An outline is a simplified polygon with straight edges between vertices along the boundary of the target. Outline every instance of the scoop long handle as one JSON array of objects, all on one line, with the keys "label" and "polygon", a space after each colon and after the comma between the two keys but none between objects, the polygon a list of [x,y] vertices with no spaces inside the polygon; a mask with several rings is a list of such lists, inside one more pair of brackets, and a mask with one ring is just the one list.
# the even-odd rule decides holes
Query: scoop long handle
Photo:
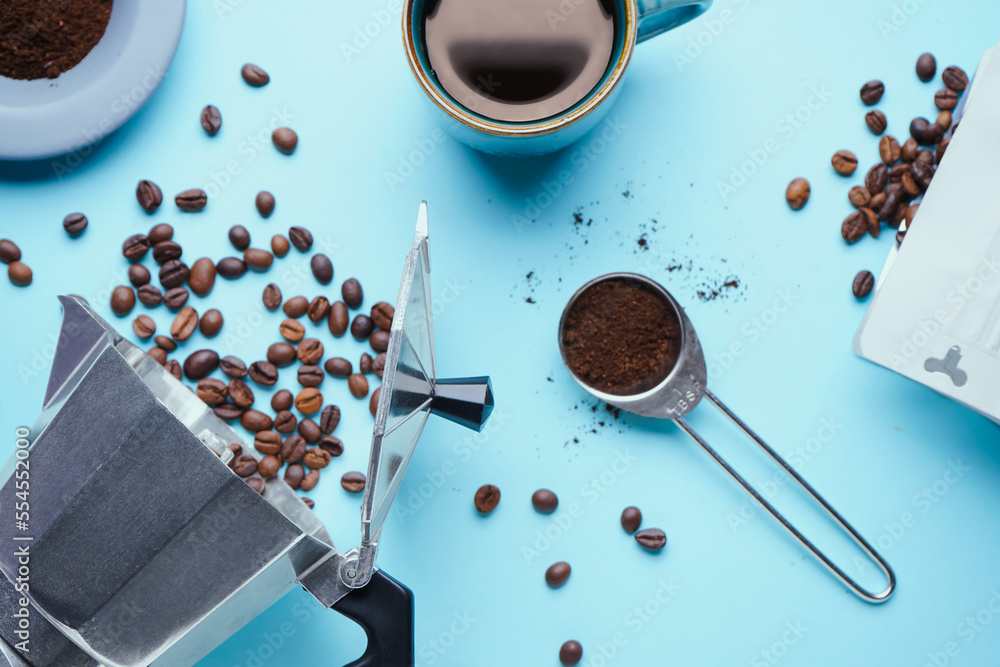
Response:
[{"label": "scoop long handle", "polygon": [[894,573],[890,566],[875,550],[820,494],[746,424],[711,392],[706,390],[706,397],[734,423],[810,495],[868,555],[880,568],[886,577],[889,586],[879,593],[873,593],[865,589],[846,573],[797,529],[729,464],[682,418],[675,420],[681,429],[697,443],[737,482],[817,559],[855,594],[871,603],[882,603],[888,600],[895,589],[896,581]]}]

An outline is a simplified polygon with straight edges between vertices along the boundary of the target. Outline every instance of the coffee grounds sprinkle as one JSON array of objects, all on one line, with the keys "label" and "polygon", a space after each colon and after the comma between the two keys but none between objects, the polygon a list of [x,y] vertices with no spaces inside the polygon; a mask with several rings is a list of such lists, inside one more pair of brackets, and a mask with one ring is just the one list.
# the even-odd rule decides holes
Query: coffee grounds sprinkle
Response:
[{"label": "coffee grounds sprinkle", "polygon": [[4,0],[0,5],[0,76],[24,80],[53,78],[79,64],[101,39],[110,19],[112,0]]},{"label": "coffee grounds sprinkle", "polygon": [[620,395],[635,393],[651,388],[666,376],[676,363],[680,350],[681,334],[680,323],[670,304],[645,285],[625,279],[611,279],[596,284],[581,294],[567,313],[563,333],[563,344],[568,364],[574,375],[588,385],[605,392]]}]

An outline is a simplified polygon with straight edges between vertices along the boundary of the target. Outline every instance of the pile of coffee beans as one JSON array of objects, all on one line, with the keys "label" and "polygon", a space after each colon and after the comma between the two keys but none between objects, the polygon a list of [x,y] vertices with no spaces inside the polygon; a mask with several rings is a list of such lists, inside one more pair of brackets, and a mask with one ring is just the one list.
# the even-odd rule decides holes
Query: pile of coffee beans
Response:
[{"label": "pile of coffee beans", "polygon": [[33,276],[32,270],[25,264],[21,260],[22,255],[19,247],[12,240],[6,239],[0,239],[0,262],[8,265],[7,273],[11,283],[18,286],[27,286],[32,282]]}]

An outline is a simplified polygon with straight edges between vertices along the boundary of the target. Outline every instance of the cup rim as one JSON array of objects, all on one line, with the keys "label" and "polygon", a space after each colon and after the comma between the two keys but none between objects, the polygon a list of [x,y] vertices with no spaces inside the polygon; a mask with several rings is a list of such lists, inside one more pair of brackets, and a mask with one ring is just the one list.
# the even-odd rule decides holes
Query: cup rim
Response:
[{"label": "cup rim", "polygon": [[529,137],[545,135],[571,125],[596,109],[608,98],[622,79],[637,42],[638,7],[635,0],[621,0],[624,7],[625,18],[623,47],[611,70],[600,86],[589,94],[585,102],[559,115],[530,123],[510,123],[478,117],[439,92],[420,63],[419,50],[416,44],[411,16],[416,0],[404,0],[402,15],[404,45],[409,65],[421,88],[439,108],[455,120],[476,131],[497,136],[516,136]]}]

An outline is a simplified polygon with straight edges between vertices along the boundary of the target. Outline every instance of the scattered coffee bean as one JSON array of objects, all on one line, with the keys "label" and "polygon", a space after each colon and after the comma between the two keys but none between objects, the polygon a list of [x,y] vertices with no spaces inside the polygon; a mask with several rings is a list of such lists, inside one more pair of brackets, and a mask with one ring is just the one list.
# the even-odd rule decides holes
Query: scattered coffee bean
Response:
[{"label": "scattered coffee bean", "polygon": [[915,160],[911,167],[911,172],[914,179],[918,185],[922,190],[926,190],[929,186],[934,174],[933,168],[921,160]]},{"label": "scattered coffee bean", "polygon": [[956,66],[949,66],[942,72],[942,81],[947,88],[958,93],[963,92],[968,85],[968,78],[964,70]]},{"label": "scattered coffee bean", "polygon": [[374,322],[369,316],[362,314],[358,314],[351,323],[351,335],[357,340],[362,341],[368,338],[372,333],[374,329]]},{"label": "scattered coffee bean", "polygon": [[280,234],[275,234],[271,240],[271,249],[273,254],[277,257],[281,258],[286,256],[290,249],[290,245],[288,239],[284,236]]},{"label": "scattered coffee bean", "polygon": [[287,466],[284,476],[284,480],[291,488],[296,490],[300,488],[301,483],[305,476],[305,471],[302,465],[298,463],[294,463]]},{"label": "scattered coffee bean", "polygon": [[265,455],[258,464],[258,474],[265,479],[270,479],[275,477],[278,473],[282,464],[281,460],[277,456],[271,455]]},{"label": "scattered coffee bean", "polygon": [[215,351],[207,349],[203,349],[194,352],[186,358],[183,364],[183,371],[185,376],[190,380],[199,380],[206,377],[218,368],[220,362],[218,354]]},{"label": "scattered coffee bean", "polygon": [[276,203],[274,196],[269,191],[261,191],[257,193],[255,200],[255,205],[260,215],[264,218],[268,218],[273,213]]},{"label": "scattered coffee bean", "polygon": [[307,229],[297,226],[290,227],[288,236],[293,246],[298,250],[304,252],[310,249],[313,243],[313,236]]},{"label": "scattered coffee bean", "polygon": [[364,374],[368,374],[373,372],[373,360],[371,356],[367,353],[362,353],[359,362],[359,372]]},{"label": "scattered coffee bean", "polygon": [[297,417],[287,409],[284,409],[277,412],[274,419],[273,429],[280,433],[289,434],[295,431],[298,423]]},{"label": "scattered coffee bean", "polygon": [[489,514],[494,510],[500,501],[501,493],[498,487],[491,484],[487,484],[480,487],[477,491],[474,498],[474,504],[477,510],[483,514]]},{"label": "scattered coffee bean", "polygon": [[156,330],[155,320],[146,315],[140,315],[132,322],[132,328],[137,337],[143,339],[147,339],[153,336]]},{"label": "scattered coffee bean", "polygon": [[377,353],[383,353],[387,351],[389,345],[390,337],[389,331],[381,330],[376,330],[370,335],[369,342],[373,350]]},{"label": "scattered coffee bean", "polygon": [[217,309],[210,309],[202,316],[199,322],[199,329],[202,335],[208,338],[215,337],[221,330],[224,324],[224,319],[222,313]]},{"label": "scattered coffee bean", "polygon": [[310,302],[303,296],[295,296],[284,303],[283,312],[290,318],[297,318],[307,313]]},{"label": "scattered coffee bean", "polygon": [[936,119],[935,124],[941,127],[945,132],[951,127],[952,119],[952,115],[951,111],[947,110],[941,110]]},{"label": "scattered coffee bean", "polygon": [[213,412],[218,418],[228,422],[232,422],[238,420],[242,416],[243,410],[231,403],[223,403],[213,408]]},{"label": "scattered coffee bean", "polygon": [[161,366],[165,364],[167,359],[167,354],[166,350],[158,347],[153,348],[146,353],[157,362]]},{"label": "scattered coffee bean", "polygon": [[885,163],[879,163],[872,167],[867,173],[865,177],[865,187],[873,194],[882,192],[885,188],[888,182],[888,171]]},{"label": "scattered coffee bean", "polygon": [[312,470],[321,470],[327,467],[331,460],[331,454],[321,448],[315,447],[307,450],[302,460],[303,464]]},{"label": "scattered coffee bean", "polygon": [[892,166],[889,170],[889,183],[901,183],[903,176],[911,172],[911,165],[907,163],[899,163]]},{"label": "scattered coffee bean", "polygon": [[242,251],[246,250],[251,245],[251,238],[247,229],[242,225],[233,225],[228,232],[228,237],[231,243],[237,250]]},{"label": "scattered coffee bean", "polygon": [[911,172],[906,172],[902,177],[900,181],[907,196],[911,198],[918,196],[921,192],[921,189],[913,177]]},{"label": "scattered coffee bean", "polygon": [[636,506],[629,506],[623,510],[620,521],[622,527],[628,535],[636,532],[641,525],[642,519],[641,511]]},{"label": "scattered coffee bean", "polygon": [[359,281],[354,278],[350,278],[342,283],[342,297],[347,306],[353,309],[360,307],[363,300],[363,290]]},{"label": "scattered coffee bean", "polygon": [[269,76],[267,72],[255,64],[247,63],[241,68],[241,75],[246,83],[254,87],[260,87],[269,83]]},{"label": "scattered coffee bean", "polygon": [[928,167],[929,168],[933,167],[934,159],[933,152],[926,149],[924,149],[919,151],[915,160],[915,163],[919,162]]},{"label": "scattered coffee bean", "polygon": [[279,152],[286,155],[291,155],[296,149],[298,142],[298,135],[291,129],[286,127],[276,128],[272,134],[272,142]]},{"label": "scattered coffee bean", "polygon": [[895,163],[900,159],[901,149],[897,139],[891,135],[884,135],[879,142],[879,153],[882,160],[886,165],[891,165]]},{"label": "scattered coffee bean", "polygon": [[244,454],[236,458],[233,462],[231,466],[235,473],[240,477],[246,478],[256,473],[258,469],[258,465],[256,460],[252,455]]},{"label": "scattered coffee bean", "polygon": [[853,186],[848,194],[849,202],[857,208],[868,204],[872,196],[865,186]]},{"label": "scattered coffee bean", "polygon": [[236,356],[225,356],[220,361],[220,370],[227,376],[233,378],[242,378],[246,377],[248,371],[244,362]]},{"label": "scattered coffee bean", "polygon": [[[115,315],[124,316],[130,313],[135,306],[136,298],[134,291],[130,287],[118,285],[112,292],[110,299],[110,306]],[[10,268],[19,265],[18,271],[21,271],[20,266],[25,266],[19,262],[13,262],[7,270],[12,282],[19,285],[20,283],[14,281],[13,275]],[[28,281],[30,284],[30,269],[28,269]]]},{"label": "scattered coffee bean", "polygon": [[314,323],[319,323],[328,317],[330,306],[329,301],[324,296],[316,296],[310,303],[307,312],[308,318]]},{"label": "scattered coffee bean", "polygon": [[300,461],[304,455],[307,449],[307,445],[304,438],[300,435],[294,434],[286,438],[281,448],[281,457],[285,462],[292,463],[296,463]]},{"label": "scattered coffee bean", "polygon": [[264,289],[262,295],[262,302],[267,309],[273,311],[280,307],[282,302],[282,294],[280,289],[275,283],[269,283]]},{"label": "scattered coffee bean", "polygon": [[180,259],[183,252],[182,246],[171,240],[166,240],[158,243],[152,246],[154,261],[161,265],[170,260],[175,259]]},{"label": "scattered coffee bean", "polygon": [[179,209],[185,212],[198,212],[204,209],[207,204],[207,195],[204,190],[194,188],[182,192],[175,196],[175,203]]},{"label": "scattered coffee bean", "polygon": [[324,379],[325,375],[323,370],[320,366],[312,364],[301,365],[297,372],[297,380],[302,387],[317,387],[321,385]]},{"label": "scattered coffee bean", "polygon": [[346,304],[341,301],[334,301],[331,305],[328,317],[328,327],[331,334],[338,337],[343,335],[346,331],[348,327],[350,319]]},{"label": "scattered coffee bean", "polygon": [[299,343],[296,351],[299,361],[305,364],[317,364],[321,361],[324,351],[324,347],[318,339],[314,338],[304,338]]},{"label": "scattered coffee bean", "polygon": [[869,227],[865,217],[860,211],[854,211],[846,217],[842,224],[841,232],[843,239],[849,243],[854,243],[861,239],[868,231]]},{"label": "scattered coffee bean", "polygon": [[887,129],[887,122],[886,118],[882,112],[878,110],[872,110],[866,114],[865,119],[866,124],[872,133],[879,135]]},{"label": "scattered coffee bean", "polygon": [[278,372],[274,365],[266,361],[258,361],[251,364],[248,370],[248,374],[252,381],[262,386],[272,386],[277,382],[278,376]]},{"label": "scattered coffee bean", "polygon": [[129,268],[128,273],[129,281],[133,286],[137,288],[149,283],[151,279],[151,275],[147,268],[140,264],[132,264]]},{"label": "scattered coffee bean", "polygon": [[216,277],[216,271],[215,264],[209,259],[204,257],[198,259],[192,264],[188,278],[188,283],[192,292],[199,296],[207,296],[212,290],[214,286]]},{"label": "scattered coffee bean", "polygon": [[189,298],[189,293],[187,289],[181,286],[168,289],[162,296],[162,300],[168,309],[176,311],[182,308],[187,302]]},{"label": "scattered coffee bean", "polygon": [[247,266],[242,259],[234,257],[225,257],[216,263],[217,274],[226,279],[235,279],[244,275],[247,270]]},{"label": "scattered coffee bean", "polygon": [[163,295],[159,288],[149,284],[146,284],[139,287],[137,291],[138,299],[144,305],[148,307],[158,307],[163,300]]},{"label": "scattered coffee bean", "polygon": [[882,98],[884,91],[884,83],[878,80],[873,80],[864,84],[860,91],[860,96],[863,103],[869,106],[876,104]]},{"label": "scattered coffee bean", "polygon": [[835,153],[831,159],[832,165],[837,173],[844,175],[849,175],[854,173],[858,165],[857,157],[853,152],[845,150],[840,150]]},{"label": "scattered coffee bean", "polygon": [[369,386],[367,379],[364,374],[359,373],[351,375],[348,379],[348,387],[351,394],[356,398],[363,398],[368,394]]},{"label": "scattered coffee bean", "polygon": [[306,387],[299,392],[296,396],[294,404],[297,410],[301,413],[307,415],[314,414],[320,411],[323,403],[323,396],[315,387]]},{"label": "scattered coffee bean", "polygon": [[375,303],[371,310],[371,318],[376,326],[381,329],[390,330],[394,316],[394,307],[390,304],[383,301]]},{"label": "scattered coffee bean", "polygon": [[171,359],[166,362],[164,366],[169,373],[179,381],[182,379],[182,369],[180,364],[178,361]]},{"label": "scattered coffee bean", "polygon": [[926,119],[922,117],[917,117],[912,120],[909,128],[911,136],[921,145],[933,145],[940,140],[944,130],[940,126],[931,123]]},{"label": "scattered coffee bean", "polygon": [[273,262],[273,256],[270,252],[261,249],[249,248],[244,253],[244,261],[249,269],[258,272],[263,272],[268,270],[271,266]]},{"label": "scattered coffee bean", "polygon": [[328,434],[321,436],[318,446],[322,449],[330,453],[331,457],[338,457],[342,455],[344,448],[342,441],[340,439]]},{"label": "scattered coffee bean", "polygon": [[380,380],[383,376],[385,366],[386,358],[386,353],[380,353],[374,358],[372,366],[373,366],[372,371]]},{"label": "scattered coffee bean", "polygon": [[170,259],[161,266],[159,273],[159,281],[162,287],[169,288],[180,286],[188,280],[190,273],[189,267],[183,262],[177,259]]},{"label": "scattered coffee bean", "polygon": [[143,234],[134,234],[125,239],[122,245],[122,252],[124,257],[130,261],[135,262],[140,260],[145,256],[149,249],[149,244],[147,236]]},{"label": "scattered coffee bean", "polygon": [[194,332],[197,329],[199,318],[197,311],[191,306],[185,306],[175,317],[170,328],[170,333],[174,340],[181,342],[186,341]]},{"label": "scattered coffee bean", "polygon": [[290,410],[293,404],[293,395],[289,390],[283,389],[274,394],[271,400],[271,407],[276,411]]},{"label": "scattered coffee bean", "polygon": [[201,112],[200,121],[203,128],[209,136],[215,136],[221,128],[222,122],[221,114],[218,108],[211,104],[204,107]]},{"label": "scattered coffee bean", "polygon": [[266,414],[255,409],[249,409],[244,411],[240,419],[241,425],[249,431],[255,432],[271,430],[273,425],[273,420]]},{"label": "scattered coffee bean", "polygon": [[356,494],[361,493],[364,491],[366,480],[365,475],[359,472],[348,472],[343,475],[341,479],[341,485],[343,489],[349,493]]},{"label": "scattered coffee bean", "polygon": [[148,236],[148,242],[152,248],[157,244],[164,241],[169,241],[173,239],[174,230],[172,226],[166,223],[160,223],[153,226],[150,230]]},{"label": "scattered coffee bean", "polygon": [[950,110],[956,108],[958,101],[958,93],[948,88],[941,88],[935,95],[935,105],[938,109],[945,110]]},{"label": "scattered coffee bean", "polygon": [[947,137],[942,140],[937,146],[935,153],[935,160],[939,165],[950,143],[951,138]]},{"label": "scattered coffee bean", "polygon": [[855,297],[859,299],[863,299],[869,295],[874,285],[874,276],[870,271],[862,270],[853,279],[852,291]]},{"label": "scattered coffee bean", "polygon": [[876,212],[880,209],[887,197],[886,192],[880,192],[880,193],[873,195],[871,199],[869,204],[869,208]]},{"label": "scattered coffee bean", "polygon": [[923,53],[918,59],[916,63],[916,72],[919,79],[924,82],[928,82],[932,80],[936,73],[936,60],[932,54],[928,53]]},{"label": "scattered coffee bean", "polygon": [[313,509],[315,507],[315,503],[312,499],[305,497],[302,498],[304,504],[306,504],[309,509]]},{"label": "scattered coffee bean", "polygon": [[324,285],[328,284],[332,281],[334,272],[332,263],[328,257],[324,254],[318,253],[311,258],[310,264],[312,272],[317,281]]},{"label": "scattered coffee bean", "polygon": [[279,433],[272,430],[258,430],[254,436],[254,448],[263,454],[268,455],[278,455],[282,450],[282,439]]},{"label": "scattered coffee bean", "polygon": [[570,576],[571,572],[571,568],[569,564],[565,562],[557,562],[549,567],[545,573],[545,580],[548,586],[552,588],[559,588],[565,584]]},{"label": "scattered coffee bean", "polygon": [[171,352],[177,349],[177,345],[175,341],[169,337],[164,335],[156,335],[153,341],[160,347],[169,352]]},{"label": "scattered coffee bean", "polygon": [[296,359],[296,352],[295,347],[287,343],[279,342],[269,346],[266,357],[269,362],[273,364],[278,368],[285,367],[292,364]]},{"label": "scattered coffee bean", "polygon": [[381,392],[381,387],[377,387],[372,394],[369,403],[369,411],[374,418],[377,414],[378,406],[380,398]]},{"label": "scattered coffee bean", "polygon": [[64,230],[71,236],[77,236],[83,233],[83,231],[88,227],[88,219],[83,213],[72,213],[64,217],[63,223]]},{"label": "scattered coffee bean", "polygon": [[803,178],[795,178],[789,184],[786,189],[786,200],[789,206],[794,210],[799,210],[805,205],[809,198],[811,190],[809,181]]},{"label": "scattered coffee bean", "polygon": [[912,224],[916,214],[919,209],[920,204],[913,204],[908,206],[905,215],[905,220],[907,224],[908,229]]},{"label": "scattered coffee bean", "polygon": [[539,513],[550,514],[556,510],[558,506],[558,498],[555,493],[547,489],[539,489],[532,494],[531,501],[533,506]]},{"label": "scattered coffee bean", "polygon": [[881,228],[878,216],[872,208],[862,207],[857,210],[864,216],[868,231],[873,238],[878,238],[880,234]]},{"label": "scattered coffee bean", "polygon": [[319,469],[314,469],[307,472],[300,485],[300,489],[307,492],[313,490],[318,483],[320,475]]},{"label": "scattered coffee bean", "polygon": [[915,160],[919,149],[919,145],[915,139],[911,135],[904,143],[901,148],[901,152],[900,157],[904,162],[911,163]]},{"label": "scattered coffee bean", "polygon": [[[279,328],[279,334],[288,341],[295,342],[302,340],[305,332],[304,326],[296,320],[291,318],[287,318],[280,323]],[[286,307],[289,305],[286,302]]]},{"label": "scattered coffee bean", "polygon": [[341,412],[339,407],[335,405],[328,405],[322,409],[319,426],[322,434],[327,435],[333,432],[339,424],[341,417]]},{"label": "scattered coffee bean", "polygon": [[162,202],[163,198],[162,191],[154,182],[146,180],[140,180],[137,185],[136,192],[136,197],[139,204],[147,213],[151,213],[158,209]]},{"label": "scattered coffee bean", "polygon": [[665,533],[661,530],[656,528],[650,528],[642,530],[635,534],[635,538],[638,543],[645,548],[652,551],[657,551],[661,550],[665,547],[667,540]]},{"label": "scattered coffee bean", "polygon": [[562,665],[566,667],[574,667],[582,660],[583,650],[581,644],[577,641],[571,640],[566,642],[561,646],[559,654],[559,659]]},{"label": "scattered coffee bean", "polygon": [[227,385],[222,381],[212,378],[204,378],[198,382],[196,393],[199,398],[208,405],[213,406],[223,402],[227,399]]},{"label": "scattered coffee bean", "polygon": [[18,246],[12,241],[8,239],[0,239],[0,262],[7,264],[20,260],[22,255]]},{"label": "scattered coffee bean", "polygon": [[309,418],[303,418],[298,425],[298,434],[304,439],[306,443],[313,444],[317,443],[323,434],[316,422]]}]

